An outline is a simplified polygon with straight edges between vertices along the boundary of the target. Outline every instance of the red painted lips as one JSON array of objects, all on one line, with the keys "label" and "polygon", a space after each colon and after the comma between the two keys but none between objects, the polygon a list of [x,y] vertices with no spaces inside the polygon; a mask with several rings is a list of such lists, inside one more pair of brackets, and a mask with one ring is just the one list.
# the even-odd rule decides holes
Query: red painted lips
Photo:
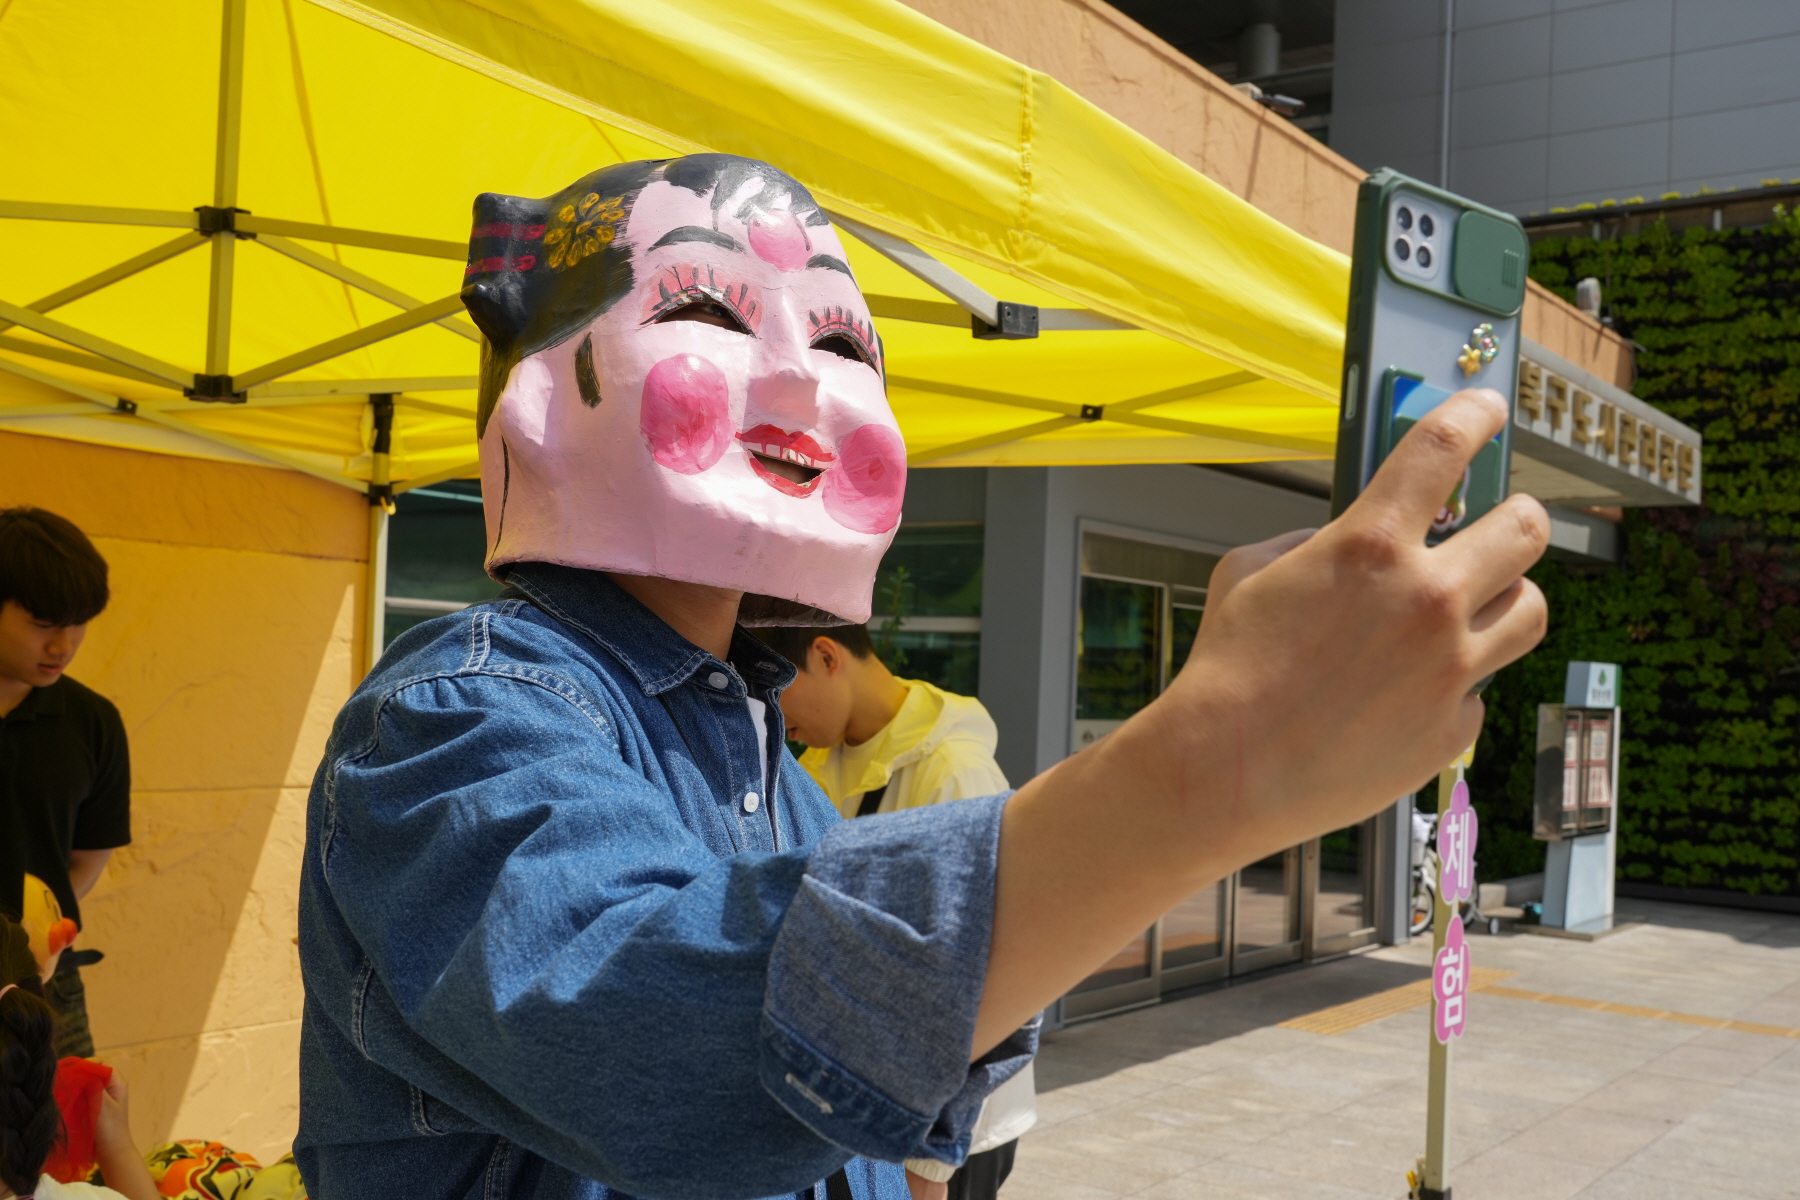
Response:
[{"label": "red painted lips", "polygon": [[[750,456],[751,465],[758,475],[771,486],[786,495],[797,497],[808,497],[817,489],[827,470],[835,460],[833,455],[823,449],[815,440],[805,433],[785,431],[772,424],[764,423],[738,434],[738,439]],[[758,455],[816,470],[820,473],[803,482],[796,482],[777,474],[762,463]]]}]

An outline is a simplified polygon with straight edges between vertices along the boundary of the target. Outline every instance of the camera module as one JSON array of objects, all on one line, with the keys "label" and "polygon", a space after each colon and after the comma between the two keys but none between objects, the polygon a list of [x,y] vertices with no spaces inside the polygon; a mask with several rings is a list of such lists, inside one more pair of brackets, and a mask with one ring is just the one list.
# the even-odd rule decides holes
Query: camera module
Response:
[{"label": "camera module", "polygon": [[1397,209],[1396,216],[1396,222],[1401,230],[1411,230],[1413,222],[1413,214],[1409,208],[1402,206]]},{"label": "camera module", "polygon": [[1424,245],[1418,248],[1416,261],[1418,266],[1423,269],[1429,269],[1431,265],[1432,257],[1430,249]]},{"label": "camera module", "polygon": [[1428,238],[1433,237],[1435,230],[1435,223],[1432,217],[1428,214],[1421,214],[1419,221],[1419,230],[1422,236]]},{"label": "camera module", "polygon": [[1403,262],[1407,261],[1411,253],[1410,242],[1405,238],[1396,238],[1393,247],[1396,258]]}]

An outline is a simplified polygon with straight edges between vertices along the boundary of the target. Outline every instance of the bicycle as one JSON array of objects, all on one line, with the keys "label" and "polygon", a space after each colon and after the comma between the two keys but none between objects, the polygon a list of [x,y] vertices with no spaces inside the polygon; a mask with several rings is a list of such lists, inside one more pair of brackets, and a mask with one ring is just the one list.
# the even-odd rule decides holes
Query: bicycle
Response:
[{"label": "bicycle", "polygon": [[[1414,810],[1412,814],[1410,911],[1409,916],[1409,936],[1417,936],[1432,931],[1435,919],[1438,880],[1441,862],[1435,846],[1438,815]],[[1490,933],[1498,933],[1498,919],[1483,918],[1475,897],[1457,902],[1458,916],[1466,930],[1478,919],[1484,920]]]}]

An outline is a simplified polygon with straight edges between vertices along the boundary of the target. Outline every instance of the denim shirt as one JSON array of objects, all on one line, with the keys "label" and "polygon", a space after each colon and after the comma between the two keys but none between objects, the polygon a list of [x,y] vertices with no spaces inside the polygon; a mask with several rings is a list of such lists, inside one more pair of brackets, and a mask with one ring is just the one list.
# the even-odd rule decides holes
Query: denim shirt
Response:
[{"label": "denim shirt", "polygon": [[[990,939],[1001,796],[844,823],[785,749],[778,699],[794,668],[740,629],[726,663],[685,640],[601,573],[533,563],[512,569],[509,596],[414,628],[399,638],[339,714],[310,795],[300,903],[300,948],[305,987],[297,1158],[312,1194],[332,1199],[506,1197],[734,1200],[785,1195],[825,1200],[824,1178],[843,1165],[856,1200],[908,1200],[900,1159],[962,1161],[982,1099],[1029,1060],[1037,1030],[1027,1026],[971,1067],[968,1058]],[[766,780],[746,696],[767,704]]]}]

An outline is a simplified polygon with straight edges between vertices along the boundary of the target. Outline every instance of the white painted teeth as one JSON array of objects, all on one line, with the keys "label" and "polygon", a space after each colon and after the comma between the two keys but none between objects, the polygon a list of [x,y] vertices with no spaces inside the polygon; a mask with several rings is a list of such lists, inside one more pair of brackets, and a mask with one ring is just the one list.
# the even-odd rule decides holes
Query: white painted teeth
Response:
[{"label": "white painted teeth", "polygon": [[811,469],[817,469],[816,464],[811,458],[794,449],[767,444],[752,444],[747,447],[753,452],[767,457],[790,462]]}]

